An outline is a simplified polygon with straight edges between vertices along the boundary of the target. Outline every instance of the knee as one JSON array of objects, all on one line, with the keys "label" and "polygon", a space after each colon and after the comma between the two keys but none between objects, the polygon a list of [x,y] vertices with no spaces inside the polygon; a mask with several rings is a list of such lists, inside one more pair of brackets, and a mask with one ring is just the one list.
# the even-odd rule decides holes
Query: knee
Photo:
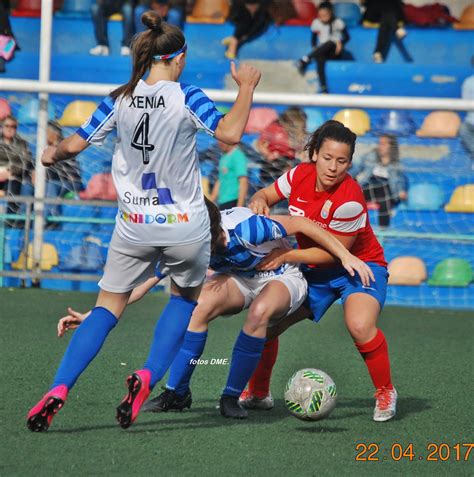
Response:
[{"label": "knee", "polygon": [[198,303],[194,310],[192,314],[192,321],[197,324],[206,324],[213,319],[216,315],[216,310],[215,306],[209,304],[203,301],[199,300],[198,299]]},{"label": "knee", "polygon": [[246,323],[248,328],[255,330],[262,328],[266,328],[271,315],[272,314],[268,304],[262,302],[258,302],[253,304],[250,308],[248,314]]},{"label": "knee", "polygon": [[355,342],[362,343],[369,341],[371,338],[376,327],[371,323],[360,320],[354,319],[352,320],[347,320],[346,325],[349,332]]}]

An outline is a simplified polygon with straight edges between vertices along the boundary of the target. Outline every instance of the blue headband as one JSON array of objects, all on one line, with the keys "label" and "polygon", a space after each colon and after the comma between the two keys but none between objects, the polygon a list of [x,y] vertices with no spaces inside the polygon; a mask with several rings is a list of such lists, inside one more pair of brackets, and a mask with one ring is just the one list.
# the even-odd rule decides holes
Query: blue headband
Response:
[{"label": "blue headband", "polygon": [[180,54],[185,52],[187,49],[187,44],[185,43],[183,47],[177,51],[173,53],[161,55],[156,55],[153,57],[155,61],[156,60],[168,60],[175,57]]}]

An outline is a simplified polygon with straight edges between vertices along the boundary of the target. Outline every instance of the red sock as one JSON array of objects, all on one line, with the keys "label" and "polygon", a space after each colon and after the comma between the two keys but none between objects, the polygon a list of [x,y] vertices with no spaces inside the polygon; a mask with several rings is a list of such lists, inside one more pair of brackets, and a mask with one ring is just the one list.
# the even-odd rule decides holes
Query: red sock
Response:
[{"label": "red sock", "polygon": [[363,344],[355,343],[355,344],[366,364],[373,383],[376,389],[383,387],[389,388],[393,388],[391,380],[390,364],[386,339],[382,331],[379,328],[375,337],[370,341]]},{"label": "red sock", "polygon": [[270,388],[270,382],[272,371],[276,361],[278,353],[279,341],[278,337],[266,341],[261,358],[255,371],[249,381],[248,388],[250,394],[259,398],[264,398],[269,394]]}]

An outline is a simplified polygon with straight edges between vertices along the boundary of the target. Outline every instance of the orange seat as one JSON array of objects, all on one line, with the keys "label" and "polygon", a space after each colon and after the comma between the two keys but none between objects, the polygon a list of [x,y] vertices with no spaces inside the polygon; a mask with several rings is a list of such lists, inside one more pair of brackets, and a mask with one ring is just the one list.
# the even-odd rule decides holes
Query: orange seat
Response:
[{"label": "orange seat", "polygon": [[94,113],[97,108],[97,104],[92,101],[76,100],[69,103],[66,107],[61,118],[57,121],[63,126],[72,127],[79,127]]},{"label": "orange seat", "polygon": [[[55,246],[49,243],[43,243],[41,251],[40,269],[44,271],[49,271],[54,267],[58,265],[59,261],[58,254],[57,250]],[[29,243],[26,256],[23,250],[20,255],[17,261],[12,263],[11,264],[12,269],[17,270],[27,269],[32,270],[33,268],[33,244]]]},{"label": "orange seat", "polygon": [[245,133],[253,134],[260,133],[265,129],[272,123],[278,119],[278,114],[276,110],[272,108],[266,107],[256,107],[251,109],[246,127],[245,128]]},{"label": "orange seat", "polygon": [[388,265],[389,277],[388,283],[392,285],[408,285],[415,286],[420,284],[427,279],[427,272],[425,264],[420,258],[413,256],[401,256],[393,259]]},{"label": "orange seat", "polygon": [[426,116],[420,129],[416,132],[417,136],[422,137],[448,138],[457,136],[461,123],[460,117],[456,112],[448,111],[433,111]]},{"label": "orange seat", "polygon": [[220,24],[225,22],[229,14],[230,7],[228,0],[196,0],[192,13],[186,18],[187,22],[194,23],[205,23]]},{"label": "orange seat", "polygon": [[474,4],[471,4],[465,7],[461,15],[459,22],[453,24],[453,28],[460,30],[474,30]]}]

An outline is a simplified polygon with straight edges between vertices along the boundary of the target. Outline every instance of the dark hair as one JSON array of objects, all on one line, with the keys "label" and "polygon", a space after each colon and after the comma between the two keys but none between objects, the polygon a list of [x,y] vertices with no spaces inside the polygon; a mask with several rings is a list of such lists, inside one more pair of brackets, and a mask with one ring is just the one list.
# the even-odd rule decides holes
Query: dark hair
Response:
[{"label": "dark hair", "polygon": [[337,142],[346,144],[350,146],[350,159],[351,161],[354,152],[357,135],[338,121],[330,120],[322,124],[310,137],[305,147],[308,152],[309,158],[311,161],[315,151],[317,154],[325,140],[332,140]]},{"label": "dark hair", "polygon": [[131,48],[132,49],[133,67],[132,75],[129,81],[115,90],[109,95],[114,99],[120,96],[131,96],[138,82],[146,73],[151,67],[154,61],[154,56],[170,54],[175,52],[182,48],[185,44],[185,38],[181,30],[176,26],[164,22],[159,14],[153,11],[146,11],[141,18],[142,23],[149,28],[134,37]]},{"label": "dark hair", "polygon": [[333,6],[331,2],[329,1],[324,1],[320,3],[318,7],[318,10],[325,9],[329,10],[332,14],[333,10]]},{"label": "dark hair", "polygon": [[48,128],[49,128],[55,132],[62,141],[63,138],[63,133],[61,125],[56,121],[52,120],[49,120],[47,124]]},{"label": "dark hair", "polygon": [[[386,133],[382,133],[384,134],[381,134],[379,139],[383,137],[387,138],[389,140],[390,146],[389,157],[390,155],[390,162],[395,163],[399,163],[400,161],[400,157],[398,140],[396,136],[392,134]],[[380,162],[380,156],[377,150],[377,157]]]},{"label": "dark hair", "polygon": [[211,244],[211,253],[215,251],[219,239],[222,232],[221,221],[221,214],[217,205],[206,197],[205,198],[205,203],[209,214],[210,220]]}]

